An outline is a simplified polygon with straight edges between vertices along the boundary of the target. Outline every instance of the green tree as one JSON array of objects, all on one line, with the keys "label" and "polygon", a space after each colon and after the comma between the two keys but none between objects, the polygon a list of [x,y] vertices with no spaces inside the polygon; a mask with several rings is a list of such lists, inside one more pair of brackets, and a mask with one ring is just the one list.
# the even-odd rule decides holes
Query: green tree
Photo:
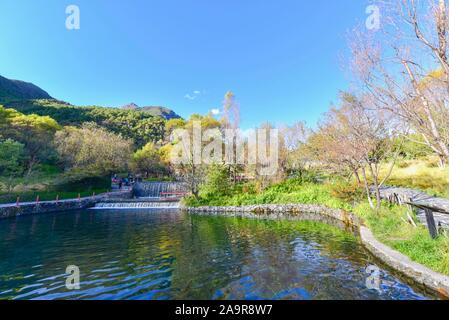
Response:
[{"label": "green tree", "polygon": [[185,126],[186,122],[184,119],[171,119],[165,123],[165,138],[167,141],[171,138],[170,137],[174,130],[182,128]]},{"label": "green tree", "polygon": [[11,124],[17,134],[14,135],[17,140],[24,144],[27,154],[26,168],[27,172],[27,176],[29,176],[33,170],[35,165],[48,159],[53,150],[52,142],[56,131],[61,129],[58,123],[53,119],[47,116],[27,115],[20,114],[11,120]]},{"label": "green tree", "polygon": [[84,124],[80,129],[72,127],[66,127],[55,135],[55,142],[56,148],[62,160],[68,176],[70,180],[79,180],[88,177],[97,177],[109,175],[115,172],[119,172],[127,170],[132,153],[133,145],[131,141],[97,126],[91,123],[89,124]]},{"label": "green tree", "polygon": [[217,197],[222,196],[229,195],[232,190],[232,183],[229,178],[228,167],[225,165],[217,164],[213,164],[208,167],[205,182],[201,189],[201,195],[207,197]]},{"label": "green tree", "polygon": [[[195,162],[194,152],[194,148],[188,148],[188,145],[194,146],[194,136],[195,138],[194,130],[195,126],[200,126],[202,131],[209,129],[219,129],[222,124],[211,115],[203,116],[197,114],[193,114],[183,127],[177,129],[184,129],[188,133],[189,139],[186,141],[182,139],[178,141],[172,141],[171,147],[165,148],[163,154],[165,159],[166,151],[170,150],[175,152],[181,150],[189,150],[190,153],[185,155],[186,161],[180,164],[173,165],[173,169],[177,176],[188,185],[191,193],[197,198],[199,197],[199,187],[204,181],[207,165]],[[204,146],[208,142],[202,141],[199,142]]]},{"label": "green tree", "polygon": [[149,112],[115,108],[107,108],[94,106],[84,107],[79,107],[55,100],[43,100],[32,100],[9,103],[8,106],[28,115],[33,114],[44,116],[49,116],[62,125],[79,127],[86,123],[93,122],[109,131],[120,135],[125,138],[132,139],[137,146],[141,147],[150,142],[158,142],[164,138],[165,126],[166,120]]},{"label": "green tree", "polygon": [[143,173],[147,179],[151,175],[159,177],[167,174],[167,168],[162,162],[161,156],[159,152],[154,143],[150,142],[141,149],[135,152],[133,156],[132,163],[133,170],[139,173]]},{"label": "green tree", "polygon": [[11,139],[7,139],[0,142],[0,176],[1,182],[6,188],[9,194],[13,190],[18,177],[22,175],[24,170],[23,162],[24,152],[24,145],[18,142]]},{"label": "green tree", "polygon": [[26,152],[26,167],[27,175],[28,177],[37,163],[47,160],[52,153],[53,149],[52,142],[55,132],[61,128],[55,120],[47,116],[40,116],[33,114],[29,115],[25,115],[12,109],[6,109],[0,106],[0,122],[1,136],[4,138],[10,138],[23,144]]}]

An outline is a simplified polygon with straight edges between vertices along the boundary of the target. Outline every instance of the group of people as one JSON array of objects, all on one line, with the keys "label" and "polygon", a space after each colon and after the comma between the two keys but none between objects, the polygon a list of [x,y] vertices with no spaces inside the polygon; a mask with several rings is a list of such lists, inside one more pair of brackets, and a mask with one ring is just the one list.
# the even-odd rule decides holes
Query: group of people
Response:
[{"label": "group of people", "polygon": [[134,184],[138,179],[135,178],[132,174],[128,174],[128,176],[124,178],[120,177],[116,174],[114,174],[111,179],[111,183],[113,188],[115,187],[119,189],[120,190],[124,188],[122,187],[130,187],[134,185]]}]

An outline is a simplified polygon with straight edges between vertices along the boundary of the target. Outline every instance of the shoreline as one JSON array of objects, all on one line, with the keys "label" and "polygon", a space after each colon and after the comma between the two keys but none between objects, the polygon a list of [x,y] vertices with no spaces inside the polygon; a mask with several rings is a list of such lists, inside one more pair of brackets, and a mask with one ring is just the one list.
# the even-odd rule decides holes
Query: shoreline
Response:
[{"label": "shoreline", "polygon": [[133,192],[129,191],[125,191],[123,192],[113,192],[101,194],[95,196],[76,199],[69,199],[54,201],[26,202],[17,204],[15,203],[4,204],[0,205],[0,220],[27,215],[51,213],[55,212],[70,211],[84,209],[95,206],[96,203],[109,200],[127,198],[131,198]]},{"label": "shoreline", "polygon": [[355,214],[339,209],[333,209],[319,205],[312,205],[292,204],[290,205],[256,205],[237,207],[181,207],[181,210],[194,214],[217,216],[240,217],[246,218],[269,219],[291,219],[306,213],[321,216],[329,217],[342,222],[347,226],[357,229],[359,234],[362,245],[374,256],[400,274],[414,281],[419,285],[431,290],[445,298],[449,298],[449,276],[436,272],[425,266],[413,261],[408,257],[384,244],[377,240],[372,233]]}]

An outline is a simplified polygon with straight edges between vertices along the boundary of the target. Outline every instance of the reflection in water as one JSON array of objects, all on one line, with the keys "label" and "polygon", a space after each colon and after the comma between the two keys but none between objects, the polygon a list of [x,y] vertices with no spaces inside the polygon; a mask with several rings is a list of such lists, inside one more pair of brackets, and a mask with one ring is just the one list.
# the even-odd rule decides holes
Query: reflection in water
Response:
[{"label": "reflection in water", "polygon": [[[421,299],[428,297],[398,280],[385,270],[381,270],[382,284],[380,291],[371,290],[366,287],[367,267],[375,263],[359,244],[355,235],[319,222],[261,221],[246,219],[215,217],[203,217],[168,211],[124,211],[83,211],[71,213],[25,217],[0,221],[0,299]],[[68,291],[65,286],[66,275],[65,270],[68,265],[80,266],[81,274],[81,290]]]}]

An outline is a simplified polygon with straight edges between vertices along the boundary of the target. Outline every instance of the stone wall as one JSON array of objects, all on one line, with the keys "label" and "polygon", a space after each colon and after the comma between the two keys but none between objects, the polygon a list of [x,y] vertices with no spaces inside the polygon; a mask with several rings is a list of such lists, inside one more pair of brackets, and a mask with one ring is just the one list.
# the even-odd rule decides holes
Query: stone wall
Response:
[{"label": "stone wall", "polygon": [[194,208],[181,208],[184,210],[190,212],[194,212],[197,214],[218,215],[235,216],[251,218],[288,218],[290,219],[302,215],[306,213],[310,215],[325,216],[341,221],[349,226],[358,226],[362,224],[359,218],[353,214],[339,209],[331,209],[327,207],[318,205],[291,204],[287,205],[268,204],[266,205],[254,205],[230,207],[214,207],[210,206]]},{"label": "stone wall", "polygon": [[76,210],[89,208],[95,206],[96,203],[110,200],[108,199],[132,198],[132,191],[128,191],[126,192],[115,192],[102,194],[97,196],[78,199],[63,200],[57,201],[43,201],[38,203],[34,202],[22,203],[18,206],[15,204],[0,205],[0,219],[9,218],[26,215],[57,212]]},{"label": "stone wall", "polygon": [[436,272],[422,265],[411,260],[411,259],[404,255],[379,242],[368,228],[362,226],[360,229],[360,235],[362,243],[372,254],[397,271],[412,279],[419,284],[436,292],[447,299],[449,296],[449,277],[445,275]]}]

